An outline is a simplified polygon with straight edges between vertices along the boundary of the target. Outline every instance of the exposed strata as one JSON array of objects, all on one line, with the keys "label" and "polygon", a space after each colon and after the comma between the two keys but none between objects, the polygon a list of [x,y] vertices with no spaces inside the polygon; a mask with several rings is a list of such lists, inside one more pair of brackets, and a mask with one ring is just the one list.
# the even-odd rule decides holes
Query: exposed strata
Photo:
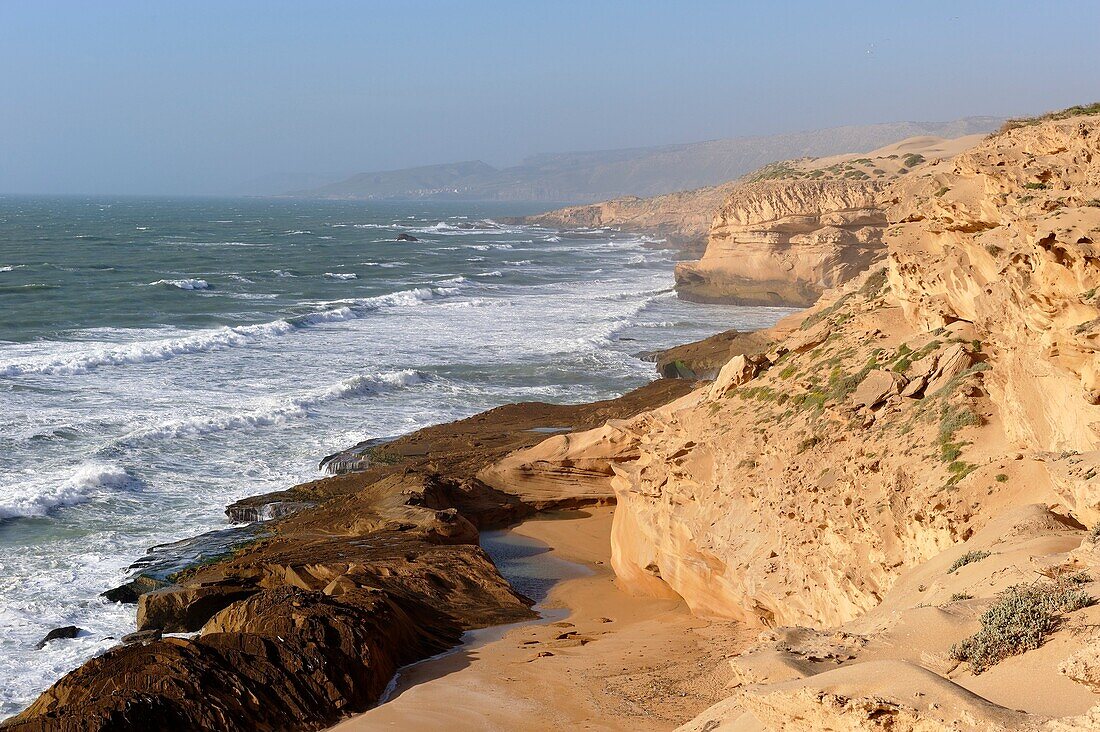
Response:
[{"label": "exposed strata", "polygon": [[525,224],[577,229],[590,228],[609,228],[644,232],[664,238],[690,256],[701,256],[706,249],[707,235],[715,214],[737,184],[731,183],[646,198],[628,196],[592,204],[569,207],[523,218]]},{"label": "exposed strata", "polygon": [[913,138],[866,154],[780,162],[764,167],[729,190],[710,227],[705,253],[698,262],[681,263],[676,270],[677,290],[682,298],[703,302],[721,302],[750,305],[791,305],[808,308],[828,289],[843,284],[868,268],[883,252],[882,234],[886,223],[887,190],[893,182],[977,142],[978,136],[949,141],[936,138]]},{"label": "exposed strata", "polygon": [[[1038,648],[983,669],[950,651],[978,631],[980,616],[1012,585],[1065,589],[1081,598],[1100,596],[1100,554],[1085,528],[1100,520],[1100,402],[1097,394],[1100,328],[1100,116],[1056,120],[1007,131],[952,159],[930,163],[876,192],[888,223],[882,228],[883,261],[769,333],[771,346],[730,359],[712,384],[657,409],[577,435],[561,435],[508,456],[494,467],[500,490],[594,493],[606,485],[617,494],[612,559],[621,583],[635,593],[683,599],[696,613],[774,628],[756,649],[731,660],[739,680],[732,696],[685,726],[684,730],[949,729],[1100,729],[1095,693],[1098,608],[1085,602],[1056,608]],[[765,185],[780,197],[837,189],[801,180]],[[752,213],[731,213],[730,221],[778,220],[761,197]],[[857,211],[867,201],[846,187],[836,206]]]}]

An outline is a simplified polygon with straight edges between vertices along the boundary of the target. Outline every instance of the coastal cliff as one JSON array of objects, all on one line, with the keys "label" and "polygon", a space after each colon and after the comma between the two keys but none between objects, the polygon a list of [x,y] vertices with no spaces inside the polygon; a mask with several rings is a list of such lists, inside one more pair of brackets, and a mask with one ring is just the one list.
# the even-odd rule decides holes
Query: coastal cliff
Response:
[{"label": "coastal cliff", "polygon": [[681,298],[698,302],[809,307],[828,289],[843,284],[869,267],[883,252],[882,235],[886,222],[886,189],[898,179],[917,175],[924,166],[977,144],[981,136],[975,135],[950,140],[934,137],[914,137],[871,152],[783,161],[767,165],[739,180],[716,186],[649,198],[628,197],[552,211],[523,219],[526,223],[571,228],[603,227],[646,232],[663,238],[697,260],[678,264],[676,270],[676,289]]},{"label": "coastal cliff", "polygon": [[737,184],[733,182],[719,185],[647,198],[624,197],[592,204],[569,207],[523,218],[524,223],[563,228],[615,228],[631,231],[641,231],[664,238],[690,256],[701,256],[706,248],[707,236],[715,214]]},{"label": "coastal cliff", "polygon": [[714,230],[731,229],[730,240],[761,222],[807,221],[808,209],[795,205],[811,194],[845,222],[875,222],[880,249],[871,268],[765,334],[766,349],[731,358],[712,384],[657,409],[607,424],[586,435],[561,436],[509,456],[497,469],[516,494],[527,484],[550,485],[569,466],[586,464],[588,480],[602,480],[617,496],[611,555],[620,583],[634,593],[683,599],[699,616],[736,619],[768,630],[755,647],[731,660],[733,695],[682,728],[686,730],[938,729],[1095,729],[1100,723],[1095,697],[1100,556],[1092,527],[1100,520],[1100,249],[1100,116],[1072,116],[1024,124],[986,139],[967,153],[923,164],[918,173],[853,186],[809,181],[749,183],[724,206]]},{"label": "coastal cliff", "polygon": [[[139,626],[152,634],[112,650],[62,678],[4,730],[321,728],[377,702],[396,667],[452,647],[464,630],[531,618],[530,601],[510,587],[478,545],[478,530],[513,523],[541,510],[615,503],[609,559],[622,590],[684,606],[697,616],[761,632],[753,644],[675,670],[715,689],[712,708],[679,716],[684,732],[850,730],[1100,730],[1100,533],[1100,417],[1100,114],[1029,121],[956,151],[940,141],[911,142],[927,153],[887,150],[866,160],[807,161],[779,165],[731,188],[711,231],[713,271],[807,298],[825,292],[815,305],[760,333],[724,333],[671,357],[693,375],[719,369],[710,383],[666,378],[615,400],[585,405],[516,404],[333,456],[332,465],[352,471],[244,502],[233,510],[259,516],[294,510],[230,556],[186,570],[138,600]],[[597,642],[561,627],[555,640],[580,648]],[[198,632],[193,638],[157,638],[161,632]]]}]

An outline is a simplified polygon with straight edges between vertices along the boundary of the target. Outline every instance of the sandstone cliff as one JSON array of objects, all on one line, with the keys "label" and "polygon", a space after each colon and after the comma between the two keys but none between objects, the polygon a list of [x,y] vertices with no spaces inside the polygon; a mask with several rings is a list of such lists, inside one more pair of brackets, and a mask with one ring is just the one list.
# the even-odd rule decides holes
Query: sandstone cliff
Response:
[{"label": "sandstone cliff", "polygon": [[612,228],[650,233],[664,238],[687,253],[698,256],[705,250],[707,237],[714,215],[737,184],[731,182],[724,184],[649,198],[625,197],[587,205],[574,206],[524,218],[525,223],[562,228]]},{"label": "sandstone cliff", "polygon": [[840,285],[866,269],[882,252],[882,233],[886,222],[884,193],[894,180],[915,175],[920,169],[977,142],[977,136],[948,141],[927,137],[910,139],[867,154],[781,162],[762,168],[729,190],[710,227],[705,253],[699,261],[677,266],[677,290],[682,298],[706,302],[727,302],[739,304],[781,304],[805,307],[813,304],[826,289]]},{"label": "sandstone cliff", "polygon": [[[747,260],[760,280],[785,271],[792,286],[822,287],[852,277],[861,263],[881,256],[882,261],[769,333],[767,351],[736,356],[723,367],[714,383],[655,410],[578,435],[562,436],[516,453],[494,467],[500,489],[521,493],[529,481],[557,490],[614,490],[613,564],[623,586],[636,593],[682,598],[697,614],[741,620],[770,629],[755,649],[731,660],[737,681],[731,697],[683,728],[693,730],[940,729],[1090,729],[1100,724],[1096,703],[1099,610],[1090,601],[1100,593],[1100,553],[1086,527],[1100,521],[1100,248],[1100,116],[1079,116],[1008,130],[955,157],[927,163],[891,181],[824,181],[805,178],[749,183],[724,206],[714,229],[760,252]],[[823,257],[829,242],[882,242],[863,261]],[[814,253],[780,268],[778,255],[801,244]],[[1029,606],[1044,623],[1039,631],[1011,614]],[[1000,637],[1019,621],[1030,636]],[[763,228],[775,235],[749,242]]]}]

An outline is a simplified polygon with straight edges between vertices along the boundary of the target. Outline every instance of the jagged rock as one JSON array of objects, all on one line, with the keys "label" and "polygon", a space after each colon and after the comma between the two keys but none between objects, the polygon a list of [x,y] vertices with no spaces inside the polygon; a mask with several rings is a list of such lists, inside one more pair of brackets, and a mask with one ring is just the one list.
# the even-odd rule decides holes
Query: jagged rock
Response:
[{"label": "jagged rock", "polygon": [[891,396],[900,394],[908,382],[906,378],[900,374],[887,370],[872,370],[856,388],[852,395],[853,402],[861,406],[872,408],[880,404]]},{"label": "jagged rock", "polygon": [[396,241],[411,242],[416,242],[420,241],[418,238],[407,233],[402,232],[396,237]]},{"label": "jagged rock", "polygon": [[21,714],[5,723],[4,729],[24,732],[103,730],[286,729],[316,729],[332,725],[347,713],[362,710],[378,699],[399,665],[437,652],[456,642],[461,630],[411,601],[397,601],[382,591],[360,590],[332,598],[321,592],[285,587],[263,592],[228,609],[216,618],[215,630],[194,640],[172,638],[114,648],[63,678]]},{"label": "jagged rock", "polygon": [[162,631],[158,628],[154,628],[137,631],[122,636],[121,641],[122,645],[144,644],[160,640],[162,636]]},{"label": "jagged rock", "polygon": [[137,603],[141,595],[163,587],[168,586],[168,582],[143,575],[139,576],[115,588],[102,592],[101,596],[109,601],[130,604]]},{"label": "jagged rock", "polygon": [[76,638],[82,631],[80,627],[69,625],[71,626],[64,626],[52,629],[36,644],[36,648],[41,649],[45,647],[48,642],[57,639],[67,639]]},{"label": "jagged rock", "polygon": [[930,378],[924,392],[930,396],[934,395],[954,378],[970,367],[974,362],[973,354],[961,344],[954,344],[938,355],[935,374]]},{"label": "jagged rock", "polygon": [[286,500],[281,497],[284,492],[262,496],[255,496],[239,500],[227,506],[225,512],[230,521],[234,523],[250,523],[266,521],[283,518],[316,505],[312,502],[299,500]]},{"label": "jagged rock", "polygon": [[710,399],[718,399],[728,391],[751,381],[759,372],[764,359],[747,355],[739,355],[730,360],[721,370],[709,390]]},{"label": "jagged rock", "polygon": [[137,618],[137,630],[158,629],[163,632],[190,632],[199,630],[208,619],[227,606],[256,592],[258,588],[229,585],[210,585],[190,587],[172,586],[144,594],[138,599]]}]

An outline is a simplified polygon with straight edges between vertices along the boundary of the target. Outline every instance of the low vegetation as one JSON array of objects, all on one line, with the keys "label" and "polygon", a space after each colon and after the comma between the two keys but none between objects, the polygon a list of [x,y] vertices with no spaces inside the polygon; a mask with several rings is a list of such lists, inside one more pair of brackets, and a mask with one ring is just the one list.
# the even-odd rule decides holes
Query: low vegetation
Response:
[{"label": "low vegetation", "polygon": [[996,134],[1002,134],[1016,128],[1038,125],[1042,122],[1066,119],[1078,116],[1100,114],[1100,101],[1086,105],[1079,105],[1033,117],[1010,119],[1003,124]]},{"label": "low vegetation", "polygon": [[1000,593],[994,603],[980,618],[981,628],[977,633],[952,646],[950,652],[952,659],[969,664],[972,672],[977,675],[1008,657],[1021,654],[1040,647],[1048,636],[1058,628],[1062,621],[1061,615],[1095,604],[1095,599],[1078,586],[1090,580],[1086,574],[1078,573],[1046,581],[1012,586]]},{"label": "low vegetation", "polygon": [[972,563],[980,561],[990,556],[990,551],[977,550],[979,551],[970,551],[964,554],[960,557],[951,565],[947,571],[948,574],[953,574],[962,567]]}]

